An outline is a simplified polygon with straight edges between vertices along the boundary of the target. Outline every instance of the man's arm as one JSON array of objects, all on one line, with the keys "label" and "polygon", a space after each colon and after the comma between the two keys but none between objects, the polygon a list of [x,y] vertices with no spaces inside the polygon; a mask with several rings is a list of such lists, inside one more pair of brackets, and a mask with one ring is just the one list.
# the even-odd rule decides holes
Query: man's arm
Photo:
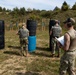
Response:
[{"label": "man's arm", "polygon": [[70,36],[66,33],[64,36],[64,46],[63,46],[59,43],[58,42],[59,47],[63,49],[64,51],[68,51],[69,50],[70,42]]},{"label": "man's arm", "polygon": [[62,36],[62,28],[60,26],[60,36]]},{"label": "man's arm", "polygon": [[50,35],[52,35],[52,27],[50,30]]},{"label": "man's arm", "polygon": [[61,27],[60,37],[62,34],[62,29]]},{"label": "man's arm", "polygon": [[52,30],[50,30],[50,36],[52,34]]},{"label": "man's arm", "polygon": [[19,35],[20,30],[18,31],[17,32],[16,34]]},{"label": "man's arm", "polygon": [[64,36],[64,47],[63,47],[65,51],[68,51],[69,50],[70,42],[70,38],[69,34],[66,33]]}]

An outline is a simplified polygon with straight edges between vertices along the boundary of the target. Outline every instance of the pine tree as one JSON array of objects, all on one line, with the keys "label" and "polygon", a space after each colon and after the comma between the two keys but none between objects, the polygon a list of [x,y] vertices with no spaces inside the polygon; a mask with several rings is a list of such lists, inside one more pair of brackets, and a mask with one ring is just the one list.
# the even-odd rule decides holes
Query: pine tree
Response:
[{"label": "pine tree", "polygon": [[76,10],[76,1],[75,3],[72,7],[72,10]]},{"label": "pine tree", "polygon": [[61,8],[62,11],[65,11],[69,9],[69,6],[66,2],[65,0]]}]

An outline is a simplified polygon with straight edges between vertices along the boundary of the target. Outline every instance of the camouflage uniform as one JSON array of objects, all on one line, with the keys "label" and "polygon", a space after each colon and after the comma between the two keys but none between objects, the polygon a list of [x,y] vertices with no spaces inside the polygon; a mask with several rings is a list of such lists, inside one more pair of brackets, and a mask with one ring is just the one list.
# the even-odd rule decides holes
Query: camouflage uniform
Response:
[{"label": "camouflage uniform", "polygon": [[57,50],[58,53],[58,57],[60,55],[60,51],[58,45],[58,43],[56,39],[52,37],[51,43],[52,49],[52,53],[54,56]]},{"label": "camouflage uniform", "polygon": [[21,52],[24,56],[25,50],[28,51],[28,33],[29,33],[28,29],[25,29],[21,28],[21,30],[20,28],[18,32],[20,40],[20,41]]},{"label": "camouflage uniform", "polygon": [[74,30],[70,30],[67,32],[70,36],[70,40],[71,40],[70,46],[68,51],[65,51],[65,52],[61,58],[60,63],[60,74],[58,75],[65,75],[66,74],[66,70],[67,71],[69,75],[76,75],[74,69],[75,65],[75,61],[76,49],[76,31]]},{"label": "camouflage uniform", "polygon": [[[65,75],[67,70],[69,74],[70,75],[75,75],[74,69],[75,63],[75,52],[68,52],[64,53],[64,54],[61,59],[60,62],[60,75]],[[68,69],[68,67],[69,67],[69,68]]]},{"label": "camouflage uniform", "polygon": [[52,54],[55,55],[55,52],[57,49],[58,53],[58,58],[60,54],[59,46],[58,48],[58,43],[55,38],[56,36],[57,38],[60,37],[61,31],[62,33],[62,28],[58,25],[59,26],[54,25],[56,26],[52,26],[52,30],[51,28],[52,32],[52,38],[51,42],[52,50]]},{"label": "camouflage uniform", "polygon": [[28,50],[28,38],[20,38],[20,43],[21,51],[24,55],[24,51],[27,50]]}]

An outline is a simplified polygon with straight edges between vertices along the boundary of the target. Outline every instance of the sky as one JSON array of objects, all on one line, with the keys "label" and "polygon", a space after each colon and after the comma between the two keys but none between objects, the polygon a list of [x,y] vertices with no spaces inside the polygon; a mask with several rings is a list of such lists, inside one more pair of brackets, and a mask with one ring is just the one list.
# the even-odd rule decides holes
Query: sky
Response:
[{"label": "sky", "polygon": [[60,8],[61,8],[62,5],[64,1],[68,2],[66,3],[70,5],[71,8],[74,4],[75,4],[76,0],[0,0],[0,5],[3,9],[5,7],[7,9],[11,9],[11,10],[16,7],[20,8],[25,7],[25,9],[31,8],[32,9],[46,10],[53,10],[56,6]]}]

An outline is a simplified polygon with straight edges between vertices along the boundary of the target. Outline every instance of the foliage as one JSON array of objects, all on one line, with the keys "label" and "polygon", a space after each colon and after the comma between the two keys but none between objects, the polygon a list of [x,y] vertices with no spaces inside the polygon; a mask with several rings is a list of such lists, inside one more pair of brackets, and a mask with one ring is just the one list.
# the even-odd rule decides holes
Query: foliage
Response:
[{"label": "foliage", "polygon": [[6,12],[6,8],[4,6],[3,11],[4,12]]},{"label": "foliage", "polygon": [[30,15],[29,18],[31,20],[36,20],[36,15]]},{"label": "foliage", "polygon": [[20,8],[20,15],[25,15],[26,11],[24,7],[22,8]]},{"label": "foliage", "polygon": [[76,10],[76,3],[72,6],[72,10]]},{"label": "foliage", "polygon": [[61,10],[64,11],[68,10],[69,8],[69,6],[66,2],[65,0],[64,3],[62,5]]},{"label": "foliage", "polygon": [[47,11],[43,10],[42,12],[41,10],[40,16],[44,18],[47,17],[45,18],[49,18],[51,16],[51,12],[49,11]]},{"label": "foliage", "polygon": [[0,12],[2,12],[2,7],[0,7]]},{"label": "foliage", "polygon": [[[39,21],[39,25],[41,21],[44,17],[46,20],[48,19],[49,21],[50,17],[52,19],[56,19],[60,20],[62,26],[63,23],[62,23],[64,19],[68,18],[69,17],[74,17],[75,19],[76,15],[76,9],[75,11],[76,2],[73,6],[71,11],[69,8],[69,6],[66,2],[65,0],[61,8],[61,9],[56,6],[54,9],[55,10],[47,10],[49,11],[45,10],[34,9],[28,8],[27,10],[23,7],[19,9],[18,7],[13,8],[13,10],[11,10],[7,9],[7,10],[4,8],[0,7],[0,19],[5,21],[6,25],[9,25],[11,20],[13,20],[14,24],[17,22],[23,22],[27,21],[27,19],[37,20],[38,23]],[[47,20],[46,23],[48,26],[48,22]]]},{"label": "foliage", "polygon": [[56,6],[53,11],[61,11],[59,10],[61,9]]}]

